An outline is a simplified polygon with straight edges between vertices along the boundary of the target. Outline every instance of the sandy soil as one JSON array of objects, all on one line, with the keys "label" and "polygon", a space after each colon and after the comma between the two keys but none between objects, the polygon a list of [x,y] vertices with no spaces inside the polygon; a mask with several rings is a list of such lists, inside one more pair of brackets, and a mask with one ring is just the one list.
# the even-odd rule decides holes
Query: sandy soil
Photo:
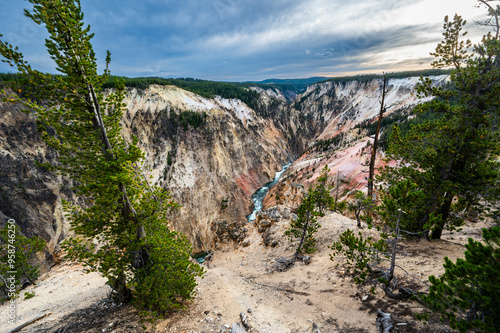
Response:
[{"label": "sandy soil", "polygon": [[[109,292],[109,287],[105,284],[106,280],[97,273],[88,273],[80,264],[68,263],[63,263],[54,267],[48,272],[39,278],[36,285],[27,288],[21,291],[20,296],[16,301],[17,318],[15,324],[8,324],[7,311],[7,303],[0,307],[0,332],[8,332],[14,328],[40,315],[50,313],[52,314],[36,323],[44,323],[44,327],[50,327],[60,322],[69,313],[87,308],[96,303],[96,301],[106,298]],[[38,332],[31,327],[38,326],[34,324],[21,332]],[[24,299],[24,293],[32,293],[36,293],[34,297],[28,299]]]},{"label": "sandy soil", "polygon": [[[30,325],[20,332],[190,332],[230,332],[232,323],[240,323],[240,313],[246,314],[251,332],[275,333],[286,332],[376,332],[375,320],[378,309],[392,314],[398,332],[446,332],[445,328],[438,325],[424,326],[412,318],[420,309],[417,303],[391,301],[378,289],[376,295],[370,294],[368,286],[357,287],[345,273],[342,257],[331,261],[329,245],[347,228],[355,229],[355,221],[337,214],[330,214],[320,220],[322,227],[318,233],[318,249],[309,265],[300,262],[286,272],[274,272],[273,265],[278,258],[292,256],[296,245],[282,236],[279,247],[273,248],[263,247],[261,235],[250,225],[248,239],[251,246],[235,248],[232,244],[216,250],[213,260],[207,264],[205,277],[198,282],[197,295],[187,310],[176,313],[152,327],[149,323],[141,323],[137,313],[131,306],[117,306],[103,300],[109,291],[104,279],[93,273],[85,274],[85,270],[78,264],[63,264],[54,268],[40,279],[36,286],[31,286],[21,292],[35,292],[35,297],[25,300],[21,297],[17,301],[17,325],[5,325],[7,305],[0,307],[1,332],[8,332],[14,327],[44,313],[52,314]],[[482,224],[468,227],[463,235],[445,233],[442,241],[405,241],[401,243],[398,265],[404,266],[408,273],[425,282],[429,275],[438,275],[443,272],[442,263],[445,256],[453,260],[463,256],[463,246],[468,236],[479,240]],[[404,282],[425,287],[425,283],[409,278],[400,270],[397,274]],[[278,227],[284,232],[286,222],[282,222]],[[363,233],[375,233],[364,228]]]}]

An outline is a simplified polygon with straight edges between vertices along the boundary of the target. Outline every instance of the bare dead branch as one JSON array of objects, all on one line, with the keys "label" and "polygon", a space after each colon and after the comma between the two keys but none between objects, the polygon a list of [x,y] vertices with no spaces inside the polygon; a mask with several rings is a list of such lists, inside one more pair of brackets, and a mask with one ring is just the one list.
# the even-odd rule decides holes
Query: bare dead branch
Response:
[{"label": "bare dead branch", "polygon": [[278,291],[281,291],[298,295],[305,296],[310,296],[310,294],[305,292],[298,291],[288,288],[281,288],[276,286],[260,283],[252,280],[253,277],[247,278],[243,277],[244,279],[257,285],[274,289]]},{"label": "bare dead branch", "polygon": [[40,315],[29,321],[19,326],[8,332],[9,333],[14,333],[19,331],[25,327],[43,318],[52,314],[53,313],[46,313],[42,315]]}]

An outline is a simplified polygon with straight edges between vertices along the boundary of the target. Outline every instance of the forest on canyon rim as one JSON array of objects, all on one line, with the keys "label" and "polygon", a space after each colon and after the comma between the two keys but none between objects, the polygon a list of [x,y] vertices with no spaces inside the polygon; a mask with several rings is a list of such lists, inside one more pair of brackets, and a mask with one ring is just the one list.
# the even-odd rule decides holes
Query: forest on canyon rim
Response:
[{"label": "forest on canyon rim", "polygon": [[[0,288],[4,300],[14,299],[6,277],[11,267],[9,245],[18,248],[15,281],[33,283],[39,273],[33,260],[45,248],[45,262],[53,263],[55,250],[65,252],[65,260],[76,260],[107,278],[115,304],[131,303],[147,318],[160,319],[186,306],[195,295],[197,283],[207,270],[190,258],[192,253],[230,245],[243,246],[246,236],[262,232],[264,245],[276,246],[285,241],[271,232],[277,225],[267,209],[255,223],[258,231],[244,223],[251,206],[250,195],[271,179],[280,166],[294,162],[267,197],[267,208],[277,204],[290,221],[280,232],[300,240],[289,256],[293,259],[277,258],[279,270],[287,270],[316,250],[316,236],[321,230],[317,221],[332,210],[350,214],[376,231],[373,235],[359,234],[357,228],[345,230],[330,246],[331,252],[346,258],[354,282],[380,288],[387,297],[400,300],[412,300],[427,309],[419,314],[423,320],[437,319],[430,313],[436,313],[447,325],[460,331],[498,331],[500,325],[498,288],[499,254],[498,114],[500,73],[498,10],[493,1],[478,1],[489,10],[491,31],[476,46],[464,39],[465,21],[459,16],[445,19],[444,41],[435,48],[435,68],[451,67],[450,75],[436,76],[443,72],[428,72],[410,88],[399,81],[401,74],[339,79],[315,83],[290,102],[283,91],[295,89],[291,86],[215,83],[196,80],[122,79],[110,76],[108,68],[99,76],[89,30],[85,28],[79,2],[30,1],[35,6],[27,15],[37,23],[45,25],[50,36],[46,47],[61,74],[40,73],[28,64],[16,47],[0,41],[0,53],[19,73],[2,75],[2,133],[7,153],[2,156],[2,266]],[[445,272],[439,277],[430,277],[428,290],[416,290],[395,274],[398,246],[407,239],[440,239],[446,229],[456,230],[468,222],[489,218],[491,228],[483,230],[483,240],[470,240],[466,245],[465,259],[445,260]],[[375,179],[360,173],[376,184],[377,200],[365,195],[345,170],[334,162],[354,153],[367,164],[376,163],[380,175]],[[377,155],[376,144],[368,136],[378,137],[381,126],[385,137]]]}]

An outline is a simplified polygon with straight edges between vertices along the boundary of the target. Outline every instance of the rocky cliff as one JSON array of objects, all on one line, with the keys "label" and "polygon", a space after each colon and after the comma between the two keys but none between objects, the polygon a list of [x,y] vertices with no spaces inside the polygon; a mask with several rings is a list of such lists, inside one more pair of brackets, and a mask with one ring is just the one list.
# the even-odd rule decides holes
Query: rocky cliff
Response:
[{"label": "rocky cliff", "polygon": [[[348,189],[357,189],[366,190],[367,180],[367,172],[373,137],[358,125],[377,122],[380,109],[383,81],[375,79],[341,82],[324,82],[309,86],[306,92],[298,96],[289,108],[303,120],[296,123],[313,129],[313,138],[309,140],[301,155],[288,169],[279,184],[269,191],[263,205],[265,209],[280,204],[296,207],[301,203],[297,198],[297,183],[307,187],[314,182],[323,168],[328,165],[330,172],[330,180],[341,195]],[[418,77],[388,79],[384,117],[399,115],[401,119],[409,117],[414,106],[427,100],[427,98],[419,98],[415,88],[419,81]],[[449,80],[447,75],[430,77],[436,86],[442,86]],[[376,168],[380,168],[385,163],[382,159],[384,151],[378,149]]]},{"label": "rocky cliff", "polygon": [[49,172],[41,167],[37,166],[37,163],[57,163],[57,156],[55,152],[47,147],[40,137],[36,130],[35,118],[20,111],[20,106],[7,103],[0,102],[0,205],[1,227],[9,218],[13,218],[27,237],[39,236],[47,241],[46,259],[49,264],[52,260],[52,253],[59,241],[63,239],[68,233],[68,227],[62,212],[61,198],[72,200],[71,184],[69,180]]},{"label": "rocky cliff", "polygon": [[176,200],[182,207],[172,218],[177,228],[185,233],[193,241],[198,249],[210,248],[212,239],[211,227],[217,220],[227,220],[231,223],[244,223],[252,208],[251,195],[261,186],[272,179],[281,166],[291,161],[292,157],[288,143],[282,131],[276,128],[271,120],[260,117],[251,109],[240,101],[219,98],[207,99],[173,86],[155,86],[142,91],[134,89],[129,91],[125,100],[128,107],[123,119],[123,127],[125,136],[130,139],[132,135],[137,135],[141,147],[145,153],[148,172],[154,183],[170,190]]}]

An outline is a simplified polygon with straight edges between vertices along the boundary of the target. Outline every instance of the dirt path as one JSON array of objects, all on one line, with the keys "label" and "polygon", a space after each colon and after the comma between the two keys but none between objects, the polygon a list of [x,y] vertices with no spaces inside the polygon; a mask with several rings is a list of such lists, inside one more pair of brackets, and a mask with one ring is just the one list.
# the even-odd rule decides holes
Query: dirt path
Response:
[{"label": "dirt path", "polygon": [[[205,277],[199,281],[196,297],[187,310],[179,312],[160,322],[153,328],[148,324],[141,324],[136,311],[129,306],[118,307],[102,301],[109,291],[104,279],[94,273],[86,274],[80,265],[60,265],[39,280],[37,285],[28,288],[21,293],[34,291],[36,296],[27,300],[17,299],[18,325],[42,313],[51,312],[51,315],[31,325],[21,332],[190,332],[230,332],[231,324],[240,322],[240,312],[247,316],[252,332],[274,333],[289,332],[376,332],[375,322],[377,309],[391,313],[396,323],[403,323],[398,328],[398,332],[443,331],[438,327],[425,328],[413,319],[413,313],[420,309],[415,303],[392,301],[383,296],[379,289],[376,295],[371,294],[368,287],[357,287],[345,273],[342,258],[330,259],[331,250],[327,247],[347,228],[355,229],[356,222],[337,214],[332,214],[320,219],[322,227],[317,238],[318,252],[314,254],[309,266],[299,262],[287,272],[276,273],[271,268],[277,258],[292,256],[295,245],[282,236],[279,247],[273,248],[263,247],[261,235],[250,225],[248,239],[251,246],[235,248],[231,245],[215,251],[215,256],[206,269]],[[410,274],[425,281],[428,275],[437,275],[443,273],[442,258],[446,256],[453,260],[463,255],[464,247],[446,240],[433,242],[421,241],[406,241],[402,244],[399,262]],[[463,243],[467,237],[446,234],[446,238],[458,243]],[[9,332],[15,325],[2,325],[1,332]],[[475,228],[469,229],[470,236],[480,237]],[[0,309],[3,322],[7,309],[5,304]],[[374,232],[363,228],[364,233]],[[284,231],[284,221],[279,230]]]}]

